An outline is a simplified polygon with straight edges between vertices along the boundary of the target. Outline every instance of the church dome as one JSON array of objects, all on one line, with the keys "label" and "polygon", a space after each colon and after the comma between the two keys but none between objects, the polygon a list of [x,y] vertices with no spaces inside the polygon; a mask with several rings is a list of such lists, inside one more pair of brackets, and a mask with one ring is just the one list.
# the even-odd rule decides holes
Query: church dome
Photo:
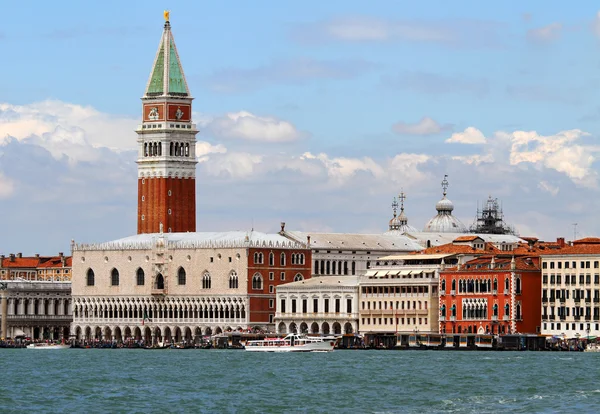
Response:
[{"label": "church dome", "polygon": [[447,174],[442,182],[443,194],[443,198],[436,203],[437,214],[427,223],[423,231],[425,232],[448,233],[462,233],[467,232],[466,226],[457,218],[452,215],[452,212],[454,208],[453,204],[446,196],[448,185]]},{"label": "church dome", "polygon": [[401,202],[400,207],[400,213],[397,217],[397,209],[399,205],[395,197],[392,204],[393,214],[393,218],[389,222],[389,229],[387,233],[398,234],[417,232],[418,230],[408,224],[408,219],[404,211],[404,201],[406,197],[404,192],[401,192],[400,197],[399,196]]}]

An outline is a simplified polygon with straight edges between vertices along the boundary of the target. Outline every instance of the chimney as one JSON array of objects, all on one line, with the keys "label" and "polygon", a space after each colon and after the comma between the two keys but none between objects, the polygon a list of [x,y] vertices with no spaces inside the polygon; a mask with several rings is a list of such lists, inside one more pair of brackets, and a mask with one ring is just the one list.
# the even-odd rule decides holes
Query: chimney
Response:
[{"label": "chimney", "polygon": [[441,261],[440,266],[440,270],[443,270],[441,271],[445,270],[445,266],[446,267],[444,258],[442,258]]},{"label": "chimney", "polygon": [[534,240],[530,240],[529,239],[528,244],[529,251],[532,251],[534,247],[535,242]]},{"label": "chimney", "polygon": [[309,234],[307,237],[307,243],[310,248],[310,246],[311,237]]},{"label": "chimney", "polygon": [[59,257],[63,258],[62,257],[64,256],[63,252],[59,252]]},{"label": "chimney", "polygon": [[22,253],[20,252],[16,254],[18,255],[17,256],[18,258],[22,258]]},{"label": "chimney", "polygon": [[15,255],[11,253],[9,256],[9,260],[12,262],[16,261],[15,260]]},{"label": "chimney", "polygon": [[488,268],[493,269],[495,268],[495,256],[492,256],[490,264],[490,267]]},{"label": "chimney", "polygon": [[560,248],[564,248],[565,246],[565,238],[563,237],[559,237],[561,238],[557,238],[557,245],[558,243]]},{"label": "chimney", "polygon": [[515,258],[513,255],[510,263],[511,267],[511,270],[515,270],[516,269],[516,265]]},{"label": "chimney", "polygon": [[35,255],[36,258],[39,258],[40,256],[39,252],[38,254],[37,252]]},{"label": "chimney", "polygon": [[287,223],[283,222],[282,222],[280,223],[281,227],[281,233],[285,232],[285,224]]}]

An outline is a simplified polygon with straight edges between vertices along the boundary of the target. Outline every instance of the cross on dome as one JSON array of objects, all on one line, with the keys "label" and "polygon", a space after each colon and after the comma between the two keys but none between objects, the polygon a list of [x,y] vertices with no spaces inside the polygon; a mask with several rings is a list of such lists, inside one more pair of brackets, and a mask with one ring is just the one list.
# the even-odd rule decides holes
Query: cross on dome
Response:
[{"label": "cross on dome", "polygon": [[449,186],[449,183],[447,179],[448,175],[446,173],[442,182],[443,183],[441,183],[443,191],[443,195],[446,196],[447,194],[447,190]]}]

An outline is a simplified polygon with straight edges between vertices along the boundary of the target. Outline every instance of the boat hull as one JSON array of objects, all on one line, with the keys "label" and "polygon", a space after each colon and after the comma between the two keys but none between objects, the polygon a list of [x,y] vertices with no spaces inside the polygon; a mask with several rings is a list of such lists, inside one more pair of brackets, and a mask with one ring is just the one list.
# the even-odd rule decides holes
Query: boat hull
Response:
[{"label": "boat hull", "polygon": [[31,344],[26,347],[28,349],[66,349],[70,348],[70,345],[58,344],[47,345],[45,344]]},{"label": "boat hull", "polygon": [[302,345],[273,345],[251,346],[246,346],[245,350],[249,352],[329,352],[333,351],[336,342],[330,341],[325,342],[309,343]]}]

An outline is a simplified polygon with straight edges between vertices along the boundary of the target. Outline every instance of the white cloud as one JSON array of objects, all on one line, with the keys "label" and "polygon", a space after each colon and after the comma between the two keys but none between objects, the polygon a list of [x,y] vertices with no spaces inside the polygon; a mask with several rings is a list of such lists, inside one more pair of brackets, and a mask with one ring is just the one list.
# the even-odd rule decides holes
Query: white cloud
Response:
[{"label": "white cloud", "polygon": [[559,191],[559,187],[553,185],[546,181],[542,181],[538,184],[538,188],[549,193],[553,196],[557,195]]},{"label": "white cloud", "polygon": [[274,142],[288,142],[297,140],[303,138],[305,134],[297,130],[295,126],[291,123],[274,117],[264,116],[258,116],[246,111],[242,111],[235,113],[228,113],[221,117],[214,118],[206,127],[216,138],[233,139],[238,139],[251,141]]},{"label": "white cloud", "polygon": [[558,40],[562,34],[563,26],[561,23],[556,22],[545,26],[538,28],[528,30],[527,34],[527,38],[531,41],[538,42],[548,42]]},{"label": "white cloud", "polygon": [[596,159],[595,155],[599,152],[598,148],[583,145],[578,142],[581,137],[590,135],[582,130],[574,130],[562,131],[554,135],[543,136],[534,131],[516,131],[512,133],[496,133],[500,137],[511,141],[510,165],[516,165],[523,163],[529,163],[558,171],[566,175],[576,183],[588,187],[597,187],[598,172],[592,169],[592,165]]},{"label": "white cloud", "polygon": [[196,157],[199,162],[205,162],[208,158],[207,156],[211,154],[223,154],[227,152],[227,148],[221,144],[213,145],[207,142],[203,141],[197,141],[195,147]]},{"label": "white cloud", "polygon": [[494,162],[493,154],[489,153],[484,155],[479,154],[462,156],[453,156],[452,159],[461,162],[465,164],[473,165],[477,166],[484,163],[489,163]]},{"label": "white cloud", "polygon": [[467,127],[463,132],[451,134],[453,135],[444,142],[448,143],[474,144],[482,144],[486,143],[486,139],[481,131],[474,127]]},{"label": "white cloud", "polygon": [[395,132],[402,135],[420,135],[420,136],[437,134],[452,127],[449,125],[441,125],[430,117],[423,117],[421,120],[415,123],[411,123],[399,122],[393,125],[392,129]]},{"label": "white cloud", "polygon": [[326,167],[328,177],[337,183],[342,183],[348,180],[360,172],[364,172],[369,174],[376,178],[382,178],[385,174],[384,169],[370,157],[356,158],[331,157],[323,153],[316,155],[306,152],[299,158],[303,160],[318,160]]},{"label": "white cloud", "polygon": [[600,12],[599,10],[596,14],[591,26],[592,30],[592,31],[596,36],[600,38]]},{"label": "white cloud", "polygon": [[0,172],[0,199],[3,199],[10,198],[14,191],[14,184],[13,180],[10,179]]}]

